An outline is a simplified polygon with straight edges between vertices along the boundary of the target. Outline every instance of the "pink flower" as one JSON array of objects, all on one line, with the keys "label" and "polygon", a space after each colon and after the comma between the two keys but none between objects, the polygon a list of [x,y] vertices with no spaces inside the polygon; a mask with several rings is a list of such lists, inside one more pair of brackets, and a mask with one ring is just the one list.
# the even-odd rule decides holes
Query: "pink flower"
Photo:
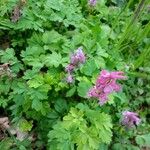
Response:
[{"label": "pink flower", "polygon": [[114,72],[112,72],[110,73],[110,77],[114,79],[126,79],[126,76],[124,76],[124,72],[118,71]]},{"label": "pink flower", "polygon": [[122,124],[126,126],[127,127],[132,127],[139,124],[141,121],[141,119],[139,118],[137,113],[126,111],[125,111],[121,114],[123,114]]},{"label": "pink flower", "polygon": [[101,106],[107,102],[108,100],[108,95],[105,93],[103,93],[99,95],[99,103]]},{"label": "pink flower", "polygon": [[97,86],[95,86],[91,88],[88,93],[88,97],[92,97],[97,98],[99,97],[98,91],[96,87]]},{"label": "pink flower", "polygon": [[117,92],[121,90],[121,86],[115,82],[117,81],[115,80],[111,80],[111,82],[109,84],[105,85],[104,90],[105,93],[109,93],[108,94],[113,92],[113,91]]},{"label": "pink flower", "polygon": [[109,72],[106,70],[102,70],[100,75],[97,80],[97,84],[104,84],[102,85],[109,84],[112,80],[116,79],[114,80],[121,79],[126,79],[126,77],[125,77],[123,72],[117,72],[119,71],[113,72]]},{"label": "pink flower", "polygon": [[117,85],[117,81],[116,83],[117,79],[126,79],[126,78],[123,74],[123,72],[109,72],[105,70],[102,70],[100,75],[97,80],[96,83],[97,88],[103,88],[105,93],[110,93],[114,91],[115,91],[117,92],[121,90],[121,87],[118,83]]},{"label": "pink flower", "polygon": [[88,93],[89,97],[97,98],[101,101],[99,102],[101,105],[107,102],[108,100],[109,93],[110,94],[114,92],[117,92],[121,90],[121,86],[116,82],[118,78],[119,79],[126,79],[126,77],[125,77],[123,72],[109,72],[105,70],[102,70],[101,73],[96,81],[96,83],[94,87],[90,89]]}]

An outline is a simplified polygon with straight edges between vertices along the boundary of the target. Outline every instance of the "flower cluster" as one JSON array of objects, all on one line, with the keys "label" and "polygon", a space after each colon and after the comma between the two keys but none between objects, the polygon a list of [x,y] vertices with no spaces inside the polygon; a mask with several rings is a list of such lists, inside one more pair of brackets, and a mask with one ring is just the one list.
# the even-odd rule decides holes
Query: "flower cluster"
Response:
[{"label": "flower cluster", "polygon": [[79,65],[84,63],[86,58],[84,53],[83,52],[82,48],[80,46],[76,51],[76,52],[71,55],[70,59],[70,63],[65,67],[65,71],[67,72],[67,76],[66,80],[68,83],[72,83],[73,82],[73,78],[72,74],[74,70],[78,67],[79,67]]},{"label": "flower cluster", "polygon": [[121,86],[115,82],[119,79],[123,79],[127,78],[125,77],[123,72],[119,71],[113,72],[109,72],[106,70],[102,70],[101,73],[98,78],[94,87],[91,88],[88,93],[88,97],[98,98],[99,100],[100,105],[102,105],[108,101],[108,95],[112,93],[113,92],[117,92],[121,90]]},{"label": "flower cluster", "polygon": [[122,124],[126,126],[127,127],[134,127],[134,126],[139,124],[141,120],[138,116],[138,114],[133,112],[128,111],[124,111],[123,113]]},{"label": "flower cluster", "polygon": [[94,6],[96,5],[97,0],[89,0],[89,5]]}]

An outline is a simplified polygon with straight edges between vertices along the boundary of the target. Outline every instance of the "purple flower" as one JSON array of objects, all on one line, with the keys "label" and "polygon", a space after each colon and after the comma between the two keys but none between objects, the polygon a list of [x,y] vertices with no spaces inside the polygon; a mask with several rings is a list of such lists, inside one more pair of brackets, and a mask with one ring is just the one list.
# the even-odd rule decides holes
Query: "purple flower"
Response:
[{"label": "purple flower", "polygon": [[72,74],[76,67],[79,67],[80,64],[84,63],[86,58],[84,53],[83,52],[81,47],[80,47],[75,51],[77,52],[75,52],[71,55],[70,62],[65,68],[65,70],[68,74],[67,79],[66,77],[66,81],[69,83],[72,83],[73,82],[73,78],[71,74]]},{"label": "purple flower", "polygon": [[102,70],[100,76],[99,74],[97,81],[96,79],[96,83],[94,87],[90,89],[88,93],[88,97],[98,98],[100,102],[98,102],[102,105],[108,101],[108,98],[109,94],[114,93],[112,92],[117,92],[121,90],[121,86],[118,84],[116,83],[117,79],[123,79],[127,78],[125,77],[123,72],[117,72],[119,71],[113,72],[109,72],[105,70]]},{"label": "purple flower", "polygon": [[89,0],[89,5],[94,6],[96,5],[97,0]]},{"label": "purple flower", "polygon": [[81,47],[79,47],[74,54],[71,55],[71,64],[74,65],[78,65],[80,63],[84,63],[85,61],[85,56],[83,52]]},{"label": "purple flower", "polygon": [[85,63],[85,53],[84,55],[83,51],[81,47],[79,47],[76,52],[76,57],[77,57],[79,62],[81,63]]},{"label": "purple flower", "polygon": [[69,64],[65,67],[65,71],[69,73],[71,73],[75,68],[75,66],[71,64]]},{"label": "purple flower", "polygon": [[80,63],[84,63],[85,61],[85,56],[83,52],[81,47],[79,47],[74,54],[71,55],[71,64],[74,65],[78,65]]},{"label": "purple flower", "polygon": [[66,79],[66,82],[69,83],[73,83],[74,79],[73,81],[73,76],[70,74],[69,73]]},{"label": "purple flower", "polygon": [[141,121],[141,119],[139,118],[137,113],[126,111],[125,111],[121,114],[123,114],[122,124],[126,126],[127,127],[134,127],[134,126],[139,124]]}]

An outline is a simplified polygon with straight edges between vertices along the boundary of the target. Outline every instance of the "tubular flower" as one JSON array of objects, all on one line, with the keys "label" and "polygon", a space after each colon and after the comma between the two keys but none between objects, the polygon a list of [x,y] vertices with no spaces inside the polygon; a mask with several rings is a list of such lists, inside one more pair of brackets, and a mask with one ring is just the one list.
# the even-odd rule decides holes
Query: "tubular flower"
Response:
[{"label": "tubular flower", "polygon": [[66,66],[65,69],[66,72],[70,73],[74,70],[75,66],[71,64],[70,64]]},{"label": "tubular flower", "polygon": [[95,86],[90,89],[88,93],[88,97],[98,98],[99,100],[100,105],[102,105],[108,101],[108,98],[109,94],[114,93],[112,92],[117,92],[121,90],[121,86],[116,82],[118,79],[126,79],[126,77],[125,77],[123,72],[117,72],[119,71],[113,72],[109,72],[105,70],[102,70],[96,81],[96,82]]},{"label": "tubular flower", "polygon": [[139,124],[141,120],[138,116],[138,114],[134,112],[126,111],[125,111],[121,114],[123,115],[122,124],[126,126],[127,127],[134,127],[134,126]]},{"label": "tubular flower", "polygon": [[66,80],[68,83],[72,83],[73,82],[73,78],[72,75],[71,75],[76,68],[80,66],[79,65],[84,63],[86,59],[85,54],[83,52],[82,48],[80,47],[71,55],[70,59],[70,63],[65,67],[65,71],[67,72],[67,76]]},{"label": "tubular flower", "polygon": [[70,74],[69,73],[66,79],[67,84],[68,83],[72,83],[73,81],[73,76]]},{"label": "tubular flower", "polygon": [[89,0],[89,5],[94,6],[96,5],[97,0]]},{"label": "tubular flower", "polygon": [[74,65],[78,65],[80,63],[84,63],[85,61],[85,56],[83,52],[81,47],[79,47],[73,55],[72,53],[71,60],[71,64]]}]

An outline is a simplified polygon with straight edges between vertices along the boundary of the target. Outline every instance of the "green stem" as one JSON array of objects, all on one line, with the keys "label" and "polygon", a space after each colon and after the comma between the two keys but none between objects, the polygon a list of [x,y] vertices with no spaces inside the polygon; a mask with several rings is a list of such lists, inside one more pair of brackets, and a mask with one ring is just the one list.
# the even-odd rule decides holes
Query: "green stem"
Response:
[{"label": "green stem", "polygon": [[134,13],[134,14],[131,20],[128,24],[126,28],[124,34],[123,32],[122,37],[119,41],[117,45],[117,48],[115,49],[119,50],[121,45],[126,38],[131,34],[131,31],[133,26],[138,20],[138,18],[143,11],[145,4],[146,0],[141,0],[141,1],[138,6]]},{"label": "green stem", "polygon": [[150,52],[150,48],[146,48],[149,46],[147,46],[142,52],[138,58],[134,63],[134,70],[141,66],[147,58],[149,59]]}]

